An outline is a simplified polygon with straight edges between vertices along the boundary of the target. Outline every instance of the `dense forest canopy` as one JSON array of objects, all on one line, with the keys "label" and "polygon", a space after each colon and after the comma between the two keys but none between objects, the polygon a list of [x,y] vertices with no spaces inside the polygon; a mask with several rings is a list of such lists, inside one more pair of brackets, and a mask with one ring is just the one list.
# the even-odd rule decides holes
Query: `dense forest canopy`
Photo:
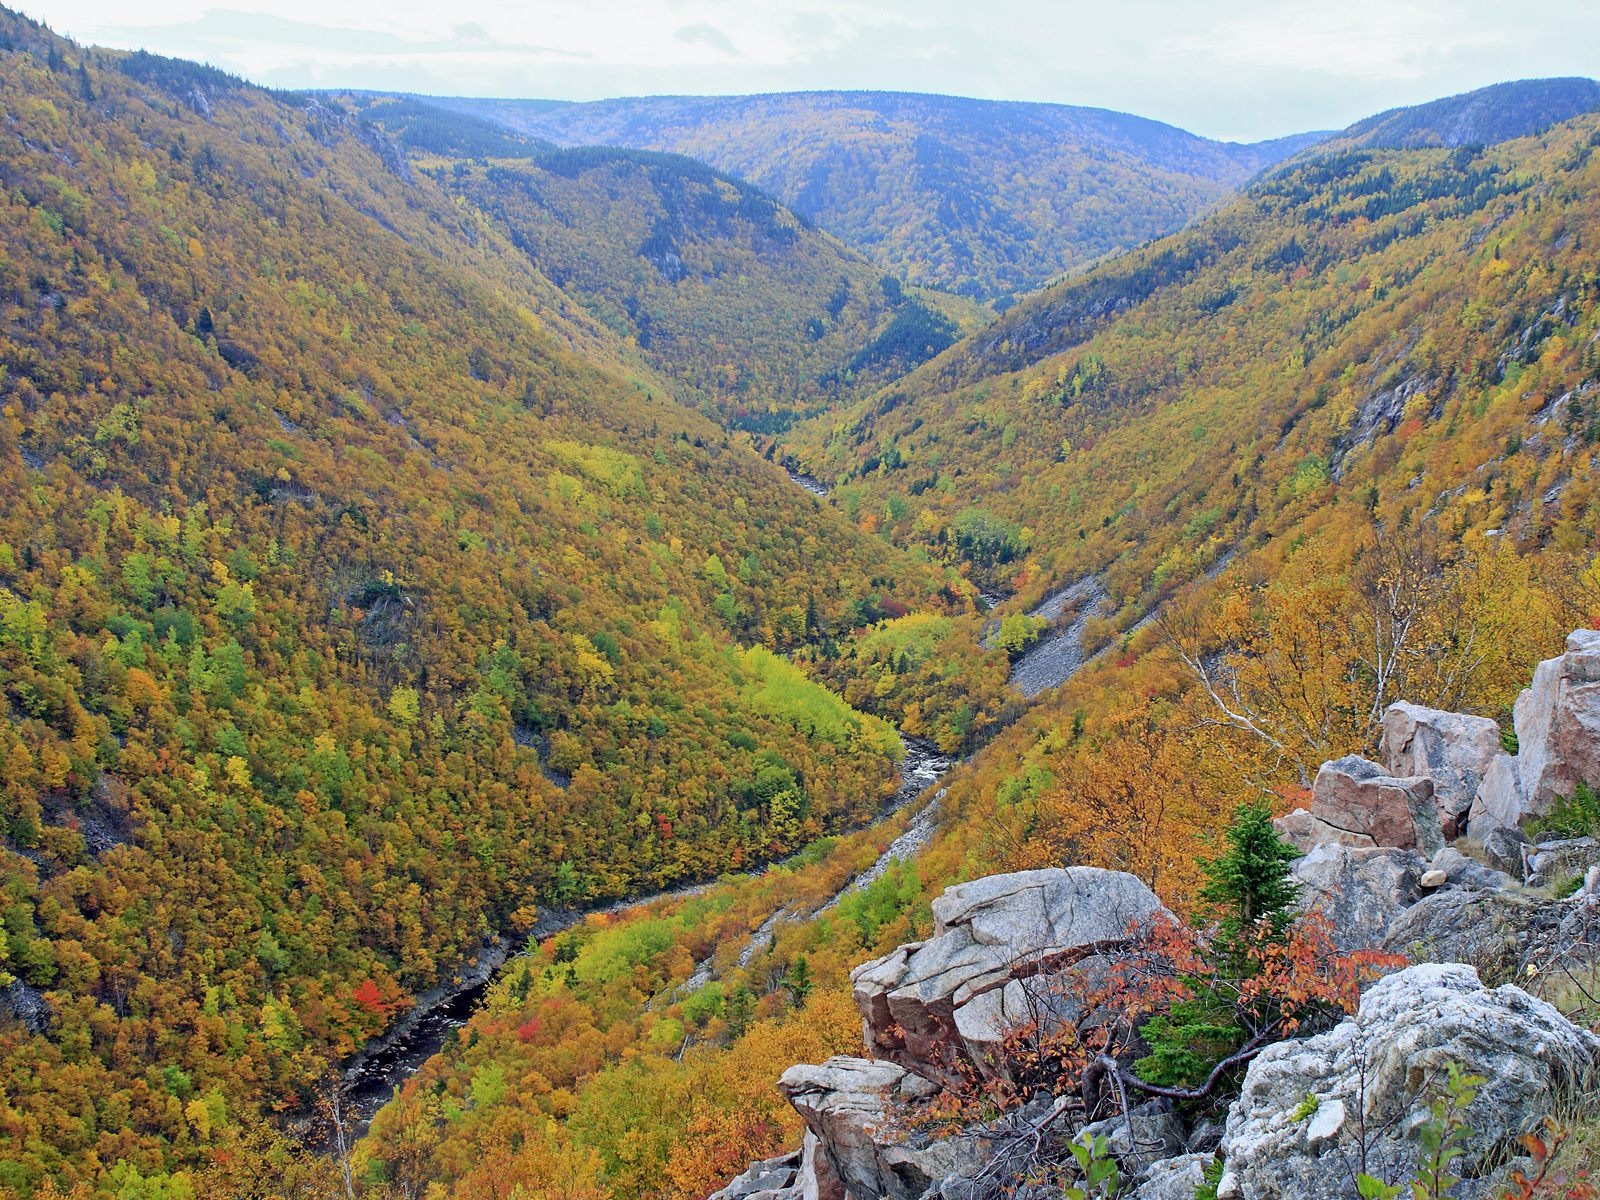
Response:
[{"label": "dense forest canopy", "polygon": [[275,96],[203,67],[77,48],[7,14],[0,68],[10,97],[0,162],[5,177],[0,463],[0,760],[6,764],[0,833],[1,975],[10,1011],[49,1015],[3,1022],[1,1185],[26,1191],[46,1178],[87,1179],[121,1161],[144,1173],[197,1162],[256,1113],[303,1106],[316,1079],[499,929],[525,928],[543,907],[597,901],[756,864],[872,813],[892,788],[900,744],[886,724],[851,708],[777,655],[911,609],[968,612],[970,585],[857,530],[685,404],[692,401],[537,270],[498,226],[466,207],[338,101]]},{"label": "dense forest canopy", "polygon": [[848,398],[865,394],[951,344],[960,331],[983,325],[986,311],[955,296],[909,289],[755,187],[680,155],[599,147],[566,149],[509,134],[499,126],[415,100],[357,95],[360,113],[420,152],[417,166],[498,229],[543,274],[694,397],[716,418],[735,427],[770,432]]},{"label": "dense forest canopy", "polygon": [[[982,872],[1075,863],[1130,871],[1179,914],[1196,910],[1227,814],[1288,810],[1322,759],[1372,750],[1383,705],[1399,697],[1505,720],[1516,692],[1572,626],[1600,623],[1596,450],[1600,435],[1600,126],[1589,81],[1536,81],[1382,115],[1323,145],[1224,146],[1118,113],[864,93],[565,105],[271,92],[191,62],[80,47],[0,11],[0,1193],[149,1200],[223,1196],[697,1200],[800,1134],[771,1082],[786,1065],[859,1046],[849,967],[930,930],[932,896]],[[561,932],[526,945],[356,1142],[327,1135],[337,1068],[502,935],[517,939],[559,912]],[[1016,661],[1071,630],[1076,658],[1025,701]],[[898,779],[908,734],[921,765],[965,755],[926,795]],[[996,312],[973,303],[1037,285],[1082,268]]]}]

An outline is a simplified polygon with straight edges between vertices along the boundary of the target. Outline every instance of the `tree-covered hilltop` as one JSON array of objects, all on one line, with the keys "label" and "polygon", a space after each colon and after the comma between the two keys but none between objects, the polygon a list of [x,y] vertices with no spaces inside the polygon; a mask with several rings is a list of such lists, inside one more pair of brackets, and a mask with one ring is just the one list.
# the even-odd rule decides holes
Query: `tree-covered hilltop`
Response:
[{"label": "tree-covered hilltop", "polygon": [[1397,149],[1486,145],[1539,133],[1554,124],[1600,110],[1600,82],[1590,78],[1571,77],[1507,82],[1413,106],[1392,109],[1356,123],[1329,141],[1330,147]]},{"label": "tree-covered hilltop", "polygon": [[681,155],[608,148],[564,149],[420,100],[361,95],[352,98],[365,118],[392,132],[415,153],[416,166],[494,225],[539,271],[668,376],[725,424],[768,432],[874,389],[948,346],[963,331],[983,325],[987,312],[958,297],[911,290],[754,187]]},{"label": "tree-covered hilltop", "polygon": [[679,400],[670,382],[540,273],[500,229],[414,167],[396,145],[338,101],[275,95],[192,63],[79,48],[10,13],[0,16],[0,67],[9,113],[0,142],[0,845],[0,1187],[27,1193],[43,1182],[131,1179],[238,1158],[259,1114],[301,1107],[316,1079],[501,928],[524,928],[541,907],[617,897],[756,864],[873,813],[892,788],[898,741],[885,723],[850,708],[776,655],[913,608],[965,612],[971,586],[860,532]]},{"label": "tree-covered hilltop", "polygon": [[1306,145],[1306,139],[1287,139],[1255,147],[1214,142],[1148,119],[1098,109],[881,92],[817,92],[728,97],[643,97],[570,104],[529,101],[428,98],[428,102],[494,120],[503,126],[568,145],[608,145],[684,153],[755,184],[882,266],[923,285],[990,300],[1035,288],[1070,268],[1172,231],[1222,199],[1256,172]]}]

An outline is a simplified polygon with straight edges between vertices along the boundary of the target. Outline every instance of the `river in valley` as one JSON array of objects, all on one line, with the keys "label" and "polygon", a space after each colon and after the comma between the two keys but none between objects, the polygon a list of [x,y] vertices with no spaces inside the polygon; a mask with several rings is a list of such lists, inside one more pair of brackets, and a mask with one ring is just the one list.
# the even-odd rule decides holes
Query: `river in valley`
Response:
[{"label": "river in valley", "polygon": [[[365,1133],[374,1115],[409,1077],[453,1038],[456,1030],[469,1021],[497,974],[516,961],[519,949],[530,940],[542,940],[578,924],[594,913],[614,914],[667,899],[682,898],[707,889],[711,884],[700,883],[583,910],[551,910],[526,934],[500,936],[450,980],[418,998],[416,1006],[386,1033],[372,1041],[346,1065],[342,1091],[344,1113],[355,1138]],[[769,939],[777,925],[808,919],[830,909],[845,895],[874,881],[895,861],[913,857],[934,835],[943,789],[923,800],[954,763],[931,743],[901,735],[905,748],[899,787],[868,827],[884,822],[899,811],[922,801],[911,822],[870,868],[847,883],[836,896],[814,910],[778,909],[750,937],[738,961],[745,966]],[[1089,577],[1053,594],[1030,614],[1056,626],[1013,666],[1012,683],[1030,698],[1069,679],[1083,664],[1082,632],[1089,617],[1102,611],[1108,599],[1097,578]],[[311,1118],[302,1125],[309,1145],[330,1148],[330,1132],[323,1122]],[[675,993],[685,996],[715,978],[713,965],[708,960]],[[819,498],[829,490],[813,477],[789,469],[790,480]],[[982,597],[992,608],[1010,597],[993,591]]]},{"label": "river in valley", "polygon": [[785,467],[785,471],[792,482],[810,494],[819,498],[826,497],[829,493],[829,488],[819,479],[809,474]]},{"label": "river in valley", "polygon": [[[341,1095],[345,1118],[356,1138],[365,1133],[374,1115],[415,1071],[442,1048],[473,1015],[495,977],[518,959],[517,949],[529,940],[542,940],[577,925],[592,914],[614,914],[668,899],[684,898],[705,890],[711,884],[699,883],[584,910],[552,910],[524,937],[503,936],[491,944],[453,980],[418,998],[417,1006],[385,1034],[369,1043],[346,1067]],[[905,752],[901,765],[901,784],[870,824],[877,825],[920,798],[951,768],[951,760],[929,742],[902,736]],[[916,841],[903,836],[891,845],[869,873],[874,879],[894,858],[910,856],[932,833],[932,802],[918,813]],[[330,1149],[330,1131],[321,1120],[311,1120],[306,1127],[307,1144]],[[751,946],[759,947],[758,939],[785,919],[780,911],[751,938]],[[714,976],[704,967],[689,982],[701,987]],[[862,876],[846,884],[845,892],[862,885]],[[695,989],[687,983],[681,991],[685,994]],[[794,914],[796,921],[812,914]]]}]

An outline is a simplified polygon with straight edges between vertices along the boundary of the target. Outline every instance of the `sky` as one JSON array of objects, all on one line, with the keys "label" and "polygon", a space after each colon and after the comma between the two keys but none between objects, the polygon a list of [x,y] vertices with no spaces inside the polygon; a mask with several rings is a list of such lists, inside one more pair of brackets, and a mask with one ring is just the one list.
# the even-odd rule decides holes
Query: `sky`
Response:
[{"label": "sky", "polygon": [[440,94],[583,100],[625,95],[732,93],[841,88],[904,90],[1089,105],[1137,113],[1220,139],[1251,140],[1342,126],[1375,112],[1518,77],[1595,74],[1600,68],[1600,3],[1590,0],[1556,6],[1489,0],[892,0],[460,0],[254,0],[21,0],[21,10],[82,43],[147,50],[205,61],[270,86],[360,88]]}]

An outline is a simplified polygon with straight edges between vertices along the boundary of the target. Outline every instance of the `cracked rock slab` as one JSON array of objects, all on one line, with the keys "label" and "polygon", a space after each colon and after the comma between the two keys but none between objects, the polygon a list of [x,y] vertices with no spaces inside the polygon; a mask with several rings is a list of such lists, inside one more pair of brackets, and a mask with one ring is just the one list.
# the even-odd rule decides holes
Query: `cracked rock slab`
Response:
[{"label": "cracked rock slab", "polygon": [[[1080,964],[1127,943],[1160,916],[1171,917],[1154,893],[1131,874],[1076,866],[991,876],[951,887],[931,905],[936,926],[928,941],[907,945],[857,968],[851,975],[855,1003],[865,1019],[864,1037],[869,1050],[941,1083],[959,1084],[971,1067],[990,1074],[998,1070],[997,1053],[1004,1028],[1024,1013],[1032,1001],[1018,983]],[[1056,1011],[1050,1019],[1067,1020],[1072,1014]]]}]

